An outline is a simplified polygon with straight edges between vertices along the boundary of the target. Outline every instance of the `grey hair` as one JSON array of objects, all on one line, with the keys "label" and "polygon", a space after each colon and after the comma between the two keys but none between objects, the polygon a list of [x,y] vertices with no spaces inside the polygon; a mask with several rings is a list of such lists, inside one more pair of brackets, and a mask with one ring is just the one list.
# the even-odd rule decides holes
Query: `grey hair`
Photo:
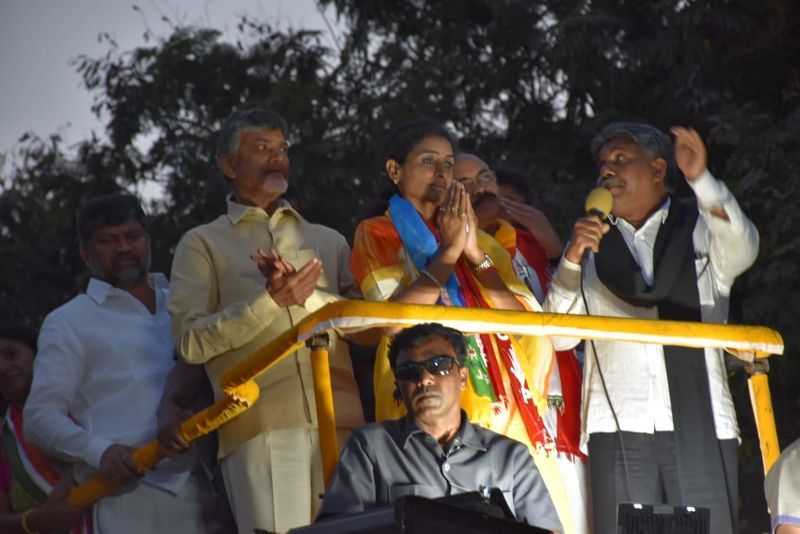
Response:
[{"label": "grey hair", "polygon": [[599,158],[599,154],[603,147],[614,140],[626,139],[635,143],[644,149],[652,159],[661,158],[667,162],[666,180],[667,190],[672,191],[676,185],[677,167],[674,154],[674,147],[672,139],[666,134],[649,124],[629,122],[615,122],[606,126],[591,140],[590,149],[596,163]]},{"label": "grey hair", "polygon": [[443,325],[439,323],[421,323],[405,329],[394,336],[390,343],[388,354],[389,363],[392,370],[396,369],[398,356],[402,351],[415,348],[430,337],[437,336],[442,338],[449,343],[456,353],[456,360],[459,367],[464,367],[467,356],[467,343],[464,335],[459,331]]},{"label": "grey hair", "polygon": [[221,126],[217,142],[217,159],[226,153],[235,153],[238,147],[240,134],[245,131],[279,129],[286,137],[287,133],[287,123],[278,113],[259,108],[234,112],[225,119]]}]

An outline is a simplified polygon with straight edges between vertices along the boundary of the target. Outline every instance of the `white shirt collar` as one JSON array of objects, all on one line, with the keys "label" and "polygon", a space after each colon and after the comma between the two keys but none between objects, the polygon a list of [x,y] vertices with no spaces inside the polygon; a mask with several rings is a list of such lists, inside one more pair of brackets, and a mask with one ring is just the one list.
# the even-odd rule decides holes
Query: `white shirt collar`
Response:
[{"label": "white shirt collar", "polygon": [[[108,295],[115,291],[125,291],[119,290],[106,282],[91,276],[85,293],[98,304],[103,304]],[[170,284],[164,274],[160,273],[150,273],[148,276],[148,281],[153,288],[157,289],[168,288]]]},{"label": "white shirt collar", "polygon": [[659,208],[653,213],[648,218],[642,226],[637,230],[627,221],[617,217],[612,214],[609,214],[608,219],[609,223],[616,226],[620,223],[623,223],[623,227],[627,229],[632,233],[636,232],[657,223],[659,225],[663,224],[668,215],[671,204],[671,198],[668,194],[665,200]]}]

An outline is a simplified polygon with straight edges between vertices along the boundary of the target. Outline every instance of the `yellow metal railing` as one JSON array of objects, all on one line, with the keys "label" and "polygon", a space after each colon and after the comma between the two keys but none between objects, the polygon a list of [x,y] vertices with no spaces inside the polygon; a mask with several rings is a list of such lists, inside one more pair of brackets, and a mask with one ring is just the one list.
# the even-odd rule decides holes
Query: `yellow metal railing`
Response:
[{"label": "yellow metal railing", "polygon": [[745,367],[749,375],[748,380],[748,387],[762,454],[762,462],[765,476],[780,455],[780,451],[773,411],[767,373],[766,361],[759,360]]},{"label": "yellow metal railing", "polygon": [[[424,322],[438,322],[465,332],[476,333],[502,332],[511,334],[537,336],[557,336],[598,340],[631,341],[669,345],[726,349],[752,366],[750,381],[752,403],[758,427],[765,473],[777,457],[779,451],[767,380],[758,361],[772,354],[782,354],[784,349],[782,338],[776,331],[765,327],[603,317],[359,301],[340,301],[325,306],[226,371],[220,382],[226,396],[181,424],[183,437],[190,442],[216,429],[252,406],[258,398],[259,390],[253,379],[306,343],[311,347],[321,452],[325,484],[329,482],[338,460],[333,403],[330,386],[326,332],[332,329],[344,334],[391,326],[408,326]],[[73,489],[67,499],[74,506],[85,506],[103,497],[117,486],[110,478],[98,475]],[[156,440],[134,451],[134,458],[143,469],[151,469],[166,455]]]}]

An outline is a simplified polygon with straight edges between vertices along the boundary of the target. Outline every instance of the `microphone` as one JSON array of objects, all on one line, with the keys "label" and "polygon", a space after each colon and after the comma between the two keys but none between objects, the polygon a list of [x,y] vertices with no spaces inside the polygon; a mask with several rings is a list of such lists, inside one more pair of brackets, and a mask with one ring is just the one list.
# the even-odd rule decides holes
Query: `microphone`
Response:
[{"label": "microphone", "polygon": [[588,195],[585,202],[586,215],[595,215],[603,220],[607,218],[611,211],[613,203],[613,198],[610,192],[605,187],[596,187]]},{"label": "microphone", "polygon": [[[613,203],[613,198],[610,192],[605,187],[596,187],[588,195],[585,202],[585,210],[587,215],[597,215],[602,221],[607,218],[611,211]],[[590,248],[584,249],[580,265],[584,266],[589,254]]]}]

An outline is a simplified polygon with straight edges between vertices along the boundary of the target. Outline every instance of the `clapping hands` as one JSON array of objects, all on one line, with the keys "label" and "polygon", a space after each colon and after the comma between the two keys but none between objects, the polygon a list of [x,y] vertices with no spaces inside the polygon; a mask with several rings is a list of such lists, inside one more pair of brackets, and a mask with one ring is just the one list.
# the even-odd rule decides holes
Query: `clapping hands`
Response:
[{"label": "clapping hands", "polygon": [[266,280],[266,289],[275,302],[282,307],[294,305],[302,306],[315,289],[318,281],[323,272],[322,263],[318,258],[313,258],[298,270],[284,258],[272,247],[268,253],[259,248],[256,255],[251,255],[251,259],[256,262],[259,270]]}]

